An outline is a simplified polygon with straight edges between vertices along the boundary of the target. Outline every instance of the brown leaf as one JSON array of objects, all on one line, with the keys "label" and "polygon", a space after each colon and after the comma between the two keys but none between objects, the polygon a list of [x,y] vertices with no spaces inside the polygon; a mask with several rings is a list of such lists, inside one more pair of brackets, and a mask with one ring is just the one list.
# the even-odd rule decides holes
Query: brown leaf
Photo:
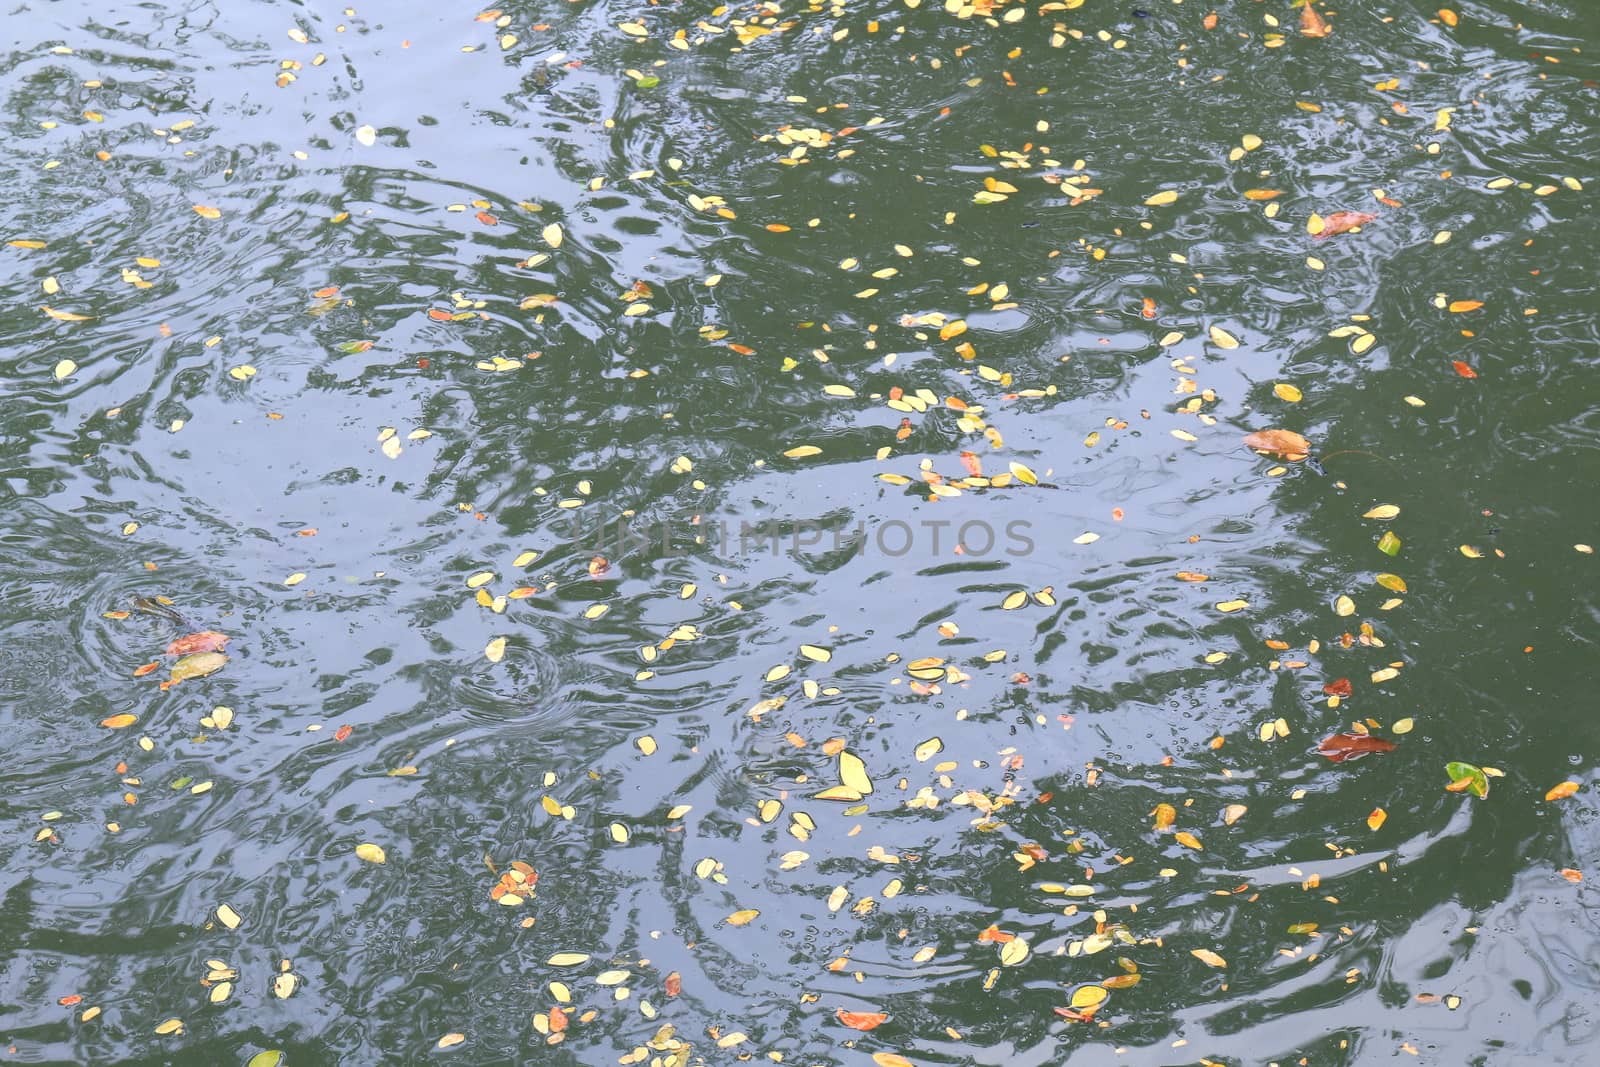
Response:
[{"label": "brown leaf", "polygon": [[1372,752],[1392,752],[1396,747],[1395,742],[1365,734],[1340,733],[1333,734],[1321,741],[1318,746],[1318,752],[1336,763],[1359,757]]},{"label": "brown leaf", "polygon": [[864,1032],[870,1031],[888,1020],[888,1015],[883,1013],[853,1012],[847,1011],[841,1008],[837,1010],[836,1014],[839,1021],[846,1026]]},{"label": "brown leaf", "polygon": [[1326,37],[1330,31],[1329,24],[1314,8],[1312,3],[1308,2],[1301,10],[1300,23],[1301,32],[1304,36],[1313,37]]},{"label": "brown leaf", "polygon": [[1325,217],[1323,227],[1314,237],[1319,241],[1375,221],[1376,215],[1355,211],[1336,211]]},{"label": "brown leaf", "polygon": [[166,648],[166,655],[180,656],[196,653],[221,651],[230,640],[229,635],[213,631],[202,631],[183,636],[172,641]]},{"label": "brown leaf", "polygon": [[1323,685],[1323,692],[1329,696],[1348,697],[1352,695],[1353,688],[1349,678],[1340,678]]},{"label": "brown leaf", "polygon": [[1286,460],[1297,461],[1305,459],[1311,451],[1311,444],[1306,438],[1295,432],[1282,429],[1269,429],[1250,433],[1244,439],[1245,445],[1253,450],[1274,454]]},{"label": "brown leaf", "polygon": [[670,973],[666,976],[664,984],[666,994],[670,997],[675,997],[680,994],[682,985],[682,978],[679,972],[675,971]]}]

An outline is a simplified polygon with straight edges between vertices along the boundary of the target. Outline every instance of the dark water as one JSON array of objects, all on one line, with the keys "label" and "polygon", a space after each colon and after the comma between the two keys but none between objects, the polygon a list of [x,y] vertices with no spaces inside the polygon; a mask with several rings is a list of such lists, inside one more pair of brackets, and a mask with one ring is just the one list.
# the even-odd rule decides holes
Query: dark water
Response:
[{"label": "dark water", "polygon": [[[1588,1],[1429,3],[1342,4],[1325,38],[1304,37],[1287,2],[1189,3],[1001,5],[989,16],[937,5],[507,4],[502,26],[467,6],[27,2],[3,15],[4,203],[0,249],[0,629],[0,822],[0,1063],[242,1064],[270,1049],[294,1065],[434,1062],[900,1064],[1588,1064],[1600,1059],[1596,678],[1600,520],[1598,8]],[[169,687],[169,642],[193,630],[228,634],[222,669]],[[1304,433],[1317,458],[1281,464],[1241,444],[1268,427]],[[1358,725],[1396,748],[1335,764],[1316,743]],[[815,797],[840,781],[843,744],[876,787],[858,803]],[[1499,769],[1486,799],[1447,790],[1451,760]],[[1343,210],[1377,215],[1360,231],[1313,239],[1307,221]],[[521,906],[490,899],[514,860],[539,873]],[[838,1010],[888,1015],[870,1034],[846,1026]]]}]

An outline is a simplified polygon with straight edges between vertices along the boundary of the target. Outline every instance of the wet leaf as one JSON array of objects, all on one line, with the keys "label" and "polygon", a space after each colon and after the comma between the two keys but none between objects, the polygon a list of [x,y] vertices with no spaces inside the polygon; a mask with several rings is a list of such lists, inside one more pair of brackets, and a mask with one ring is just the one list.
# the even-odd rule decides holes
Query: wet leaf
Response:
[{"label": "wet leaf", "polygon": [[[1358,228],[1374,221],[1376,216],[1365,212],[1349,211],[1338,211],[1320,219],[1320,228],[1310,230],[1316,239],[1320,240]],[[1313,216],[1313,221],[1317,220],[1317,216]]]},{"label": "wet leaf", "polygon": [[1170,803],[1160,803],[1153,810],[1152,814],[1154,819],[1153,828],[1157,831],[1162,831],[1170,828],[1175,824],[1176,810]]},{"label": "wet leaf", "polygon": [[215,220],[221,218],[221,211],[215,207],[204,205],[193,205],[193,212],[208,220]]},{"label": "wet leaf", "polygon": [[1383,825],[1387,818],[1387,813],[1382,807],[1376,807],[1367,817],[1366,822],[1370,830],[1376,831]]},{"label": "wet leaf", "polygon": [[183,656],[169,669],[171,682],[176,683],[206,676],[222,668],[228,661],[229,657],[219,652],[201,652]]},{"label": "wet leaf", "polygon": [[217,652],[222,650],[231,639],[228,635],[213,631],[203,631],[189,634],[174,640],[166,648],[165,655],[180,656],[196,653]]},{"label": "wet leaf", "polygon": [[1344,698],[1352,695],[1353,689],[1352,684],[1348,678],[1340,678],[1323,685],[1323,692],[1328,695]]},{"label": "wet leaf", "polygon": [[280,1050],[267,1050],[257,1053],[248,1061],[246,1067],[284,1067],[284,1053]]},{"label": "wet leaf", "polygon": [[1318,752],[1333,762],[1337,763],[1361,757],[1369,753],[1380,753],[1393,751],[1396,747],[1393,742],[1367,734],[1357,734],[1340,732],[1330,735],[1319,742]]},{"label": "wet leaf", "polygon": [[53,319],[65,322],[76,322],[89,321],[94,317],[57,309],[47,306],[41,306],[40,310]]},{"label": "wet leaf", "polygon": [[1299,388],[1287,383],[1276,383],[1273,387],[1273,393],[1279,398],[1287,402],[1295,403],[1303,400],[1303,393]]},{"label": "wet leaf", "polygon": [[1095,984],[1081,986],[1072,992],[1070,999],[1070,1006],[1074,1009],[1082,1011],[1096,1007],[1105,1001],[1109,994],[1106,986]]},{"label": "wet leaf", "polygon": [[1026,941],[1020,938],[1015,938],[1003,944],[1000,953],[1000,960],[1003,966],[1017,966],[1026,960],[1030,953],[1030,947]]},{"label": "wet leaf", "polygon": [[386,863],[386,854],[383,848],[370,842],[362,842],[355,847],[355,854],[359,859],[371,863],[381,865]]},{"label": "wet leaf", "polygon": [[1400,513],[1400,507],[1390,504],[1379,504],[1363,513],[1363,518],[1374,519],[1391,519],[1397,517]]},{"label": "wet leaf", "polygon": [[504,657],[507,645],[507,637],[495,637],[485,646],[484,655],[491,663],[499,663]]},{"label": "wet leaf", "polygon": [[873,1053],[872,1058],[877,1067],[915,1067],[914,1063],[905,1057],[895,1053],[885,1052]]},{"label": "wet leaf", "polygon": [[78,370],[78,366],[72,359],[63,359],[58,361],[53,370],[53,377],[58,381],[63,381],[72,376]]},{"label": "wet leaf", "polygon": [[588,961],[590,957],[588,953],[568,952],[559,952],[547,958],[547,964],[551,966],[564,967],[576,966]]},{"label": "wet leaf", "polygon": [[1480,799],[1486,798],[1489,788],[1487,776],[1484,770],[1476,766],[1461,761],[1452,761],[1445,766],[1446,773],[1451,783],[1445,787],[1450,792],[1468,792]]},{"label": "wet leaf", "polygon": [[120,713],[106,718],[101,721],[102,726],[112,729],[122,729],[137,722],[137,716],[129,713]]},{"label": "wet leaf", "polygon": [[1297,461],[1305,459],[1311,452],[1310,442],[1304,437],[1296,432],[1283,429],[1269,429],[1250,433],[1244,439],[1244,445],[1256,451],[1277,455],[1288,461]]},{"label": "wet leaf", "polygon": [[1213,325],[1207,330],[1211,339],[1219,348],[1227,350],[1237,349],[1240,344],[1237,338],[1219,326]]},{"label": "wet leaf", "polygon": [[1390,573],[1381,573],[1375,576],[1375,582],[1384,588],[1396,592],[1407,592],[1407,584],[1400,576]]},{"label": "wet leaf", "polygon": [[873,793],[873,784],[860,757],[846,749],[839,752],[839,773],[841,784],[862,796]]},{"label": "wet leaf", "polygon": [[1194,850],[1202,850],[1203,846],[1199,839],[1192,833],[1185,831],[1177,831],[1174,836],[1177,841],[1184,846]]},{"label": "wet leaf", "polygon": [[1558,784],[1546,792],[1544,800],[1551,802],[1571,797],[1578,792],[1581,787],[1580,783],[1569,780]]},{"label": "wet leaf", "polygon": [[435,1046],[440,1049],[449,1048],[463,1043],[466,1039],[464,1034],[459,1032],[450,1032],[440,1037]]},{"label": "wet leaf", "polygon": [[837,1018],[844,1026],[864,1032],[869,1032],[888,1020],[888,1014],[864,1012],[852,1012],[839,1008],[836,1013]]},{"label": "wet leaf", "polygon": [[545,226],[542,231],[542,236],[545,242],[552,248],[559,248],[564,240],[564,232],[560,224],[552,223]]},{"label": "wet leaf", "polygon": [[1475,300],[1457,300],[1449,303],[1448,310],[1453,313],[1463,313],[1473,311],[1481,308],[1485,305],[1483,301]]},{"label": "wet leaf", "polygon": [[1452,366],[1455,371],[1460,377],[1468,379],[1475,379],[1478,375],[1474,368],[1465,362],[1458,360],[1452,360]]},{"label": "wet leaf", "polygon": [[1377,543],[1378,549],[1388,555],[1393,556],[1397,555],[1402,545],[1402,540],[1391,531],[1385,531]]},{"label": "wet leaf", "polygon": [[1192,949],[1190,954],[1209,966],[1216,968],[1226,968],[1227,964],[1225,959],[1217,953],[1208,949]]},{"label": "wet leaf", "polygon": [[741,909],[730,914],[726,920],[729,925],[739,927],[747,925],[760,915],[759,909]]}]

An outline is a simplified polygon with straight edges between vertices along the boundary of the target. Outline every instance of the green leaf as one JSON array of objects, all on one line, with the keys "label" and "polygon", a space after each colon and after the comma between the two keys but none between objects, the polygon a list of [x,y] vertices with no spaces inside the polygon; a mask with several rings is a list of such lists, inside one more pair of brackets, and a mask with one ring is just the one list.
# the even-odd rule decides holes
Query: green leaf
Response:
[{"label": "green leaf", "polygon": [[1453,784],[1465,781],[1464,790],[1481,799],[1487,796],[1489,787],[1487,776],[1479,767],[1460,761],[1454,761],[1447,764],[1445,769]]},{"label": "green leaf", "polygon": [[635,80],[636,88],[643,89],[650,89],[659,85],[661,80],[658,76],[648,75]]},{"label": "green leaf", "polygon": [[266,1050],[256,1054],[247,1062],[247,1067],[281,1067],[286,1062],[284,1054],[281,1050]]},{"label": "green leaf", "polygon": [[1388,555],[1393,556],[1397,555],[1402,545],[1402,540],[1391,531],[1385,531],[1377,543],[1378,549]]}]

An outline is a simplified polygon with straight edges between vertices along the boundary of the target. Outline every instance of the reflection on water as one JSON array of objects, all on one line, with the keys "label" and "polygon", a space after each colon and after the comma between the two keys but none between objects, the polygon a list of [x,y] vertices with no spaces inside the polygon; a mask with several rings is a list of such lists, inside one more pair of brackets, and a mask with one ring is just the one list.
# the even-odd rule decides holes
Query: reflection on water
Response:
[{"label": "reflection on water", "polygon": [[[1581,1062],[1592,1045],[1599,933],[1587,894],[1596,734],[1587,711],[1595,628],[1594,355],[1595,16],[1578,2],[1324,11],[1333,32],[1306,38],[1291,6],[1083,4],[582,7],[25,6],[0,24],[7,120],[0,366],[0,579],[6,852],[0,867],[0,1014],[11,1058],[36,1062],[337,1063],[467,1061],[949,1063]],[[1253,455],[1241,436],[1270,427],[1306,435],[1314,463]],[[1333,764],[1316,741],[1352,729],[1395,741],[1395,750]],[[191,629],[230,635],[221,667],[163,653]],[[1445,790],[1451,760],[1502,770],[1483,800]],[[1313,236],[1335,211],[1372,212],[1358,232]]]}]

